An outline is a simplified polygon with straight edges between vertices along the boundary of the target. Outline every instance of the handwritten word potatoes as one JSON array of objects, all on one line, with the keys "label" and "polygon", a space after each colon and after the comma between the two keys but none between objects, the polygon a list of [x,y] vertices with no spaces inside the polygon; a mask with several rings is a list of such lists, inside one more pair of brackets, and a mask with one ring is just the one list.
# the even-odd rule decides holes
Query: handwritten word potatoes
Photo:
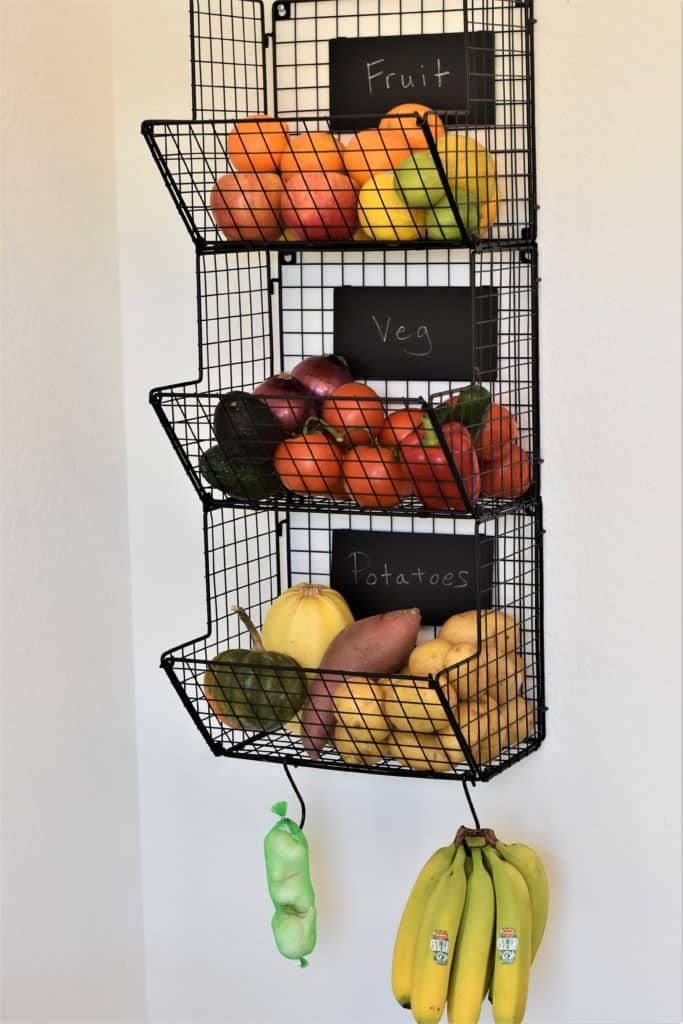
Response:
[{"label": "handwritten word potatoes", "polygon": [[447,569],[442,570],[424,569],[418,566],[410,570],[391,567],[384,561],[380,570],[374,566],[371,556],[366,552],[359,549],[349,552],[353,584],[369,587],[398,587],[419,584],[428,586],[458,589],[467,588],[470,584],[470,570]]},{"label": "handwritten word potatoes", "polygon": [[420,64],[419,71],[406,72],[395,70],[387,70],[386,59],[382,58],[366,62],[367,83],[369,95],[375,95],[400,85],[401,89],[408,91],[421,86],[426,88],[432,78],[440,90],[444,85],[443,79],[450,75],[452,71],[443,69],[440,57],[436,56],[433,70],[425,70],[425,64]]}]

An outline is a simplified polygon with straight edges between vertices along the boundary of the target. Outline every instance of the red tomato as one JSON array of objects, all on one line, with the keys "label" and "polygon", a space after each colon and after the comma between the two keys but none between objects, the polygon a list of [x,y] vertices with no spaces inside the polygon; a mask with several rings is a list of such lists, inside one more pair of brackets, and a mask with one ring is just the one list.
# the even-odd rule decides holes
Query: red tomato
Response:
[{"label": "red tomato", "polygon": [[[405,437],[401,445],[401,454],[418,496],[427,508],[435,510],[445,510],[466,511],[467,509],[460,487],[449,465],[446,453],[429,421],[426,417],[423,426]],[[444,424],[441,428],[445,444],[460,475],[463,487],[471,503],[479,498],[481,491],[480,469],[476,453],[472,445],[469,431],[458,422]]]},{"label": "red tomato", "polygon": [[344,437],[344,441],[351,444],[364,444],[378,435],[384,423],[385,413],[383,405],[378,395],[371,387],[355,381],[342,385],[333,391],[322,404],[321,418],[325,423],[339,431]]},{"label": "red tomato", "polygon": [[533,468],[531,457],[519,444],[513,441],[504,448],[500,461],[484,464],[481,475],[482,493],[490,497],[509,498],[521,497],[529,488],[532,482]]},{"label": "red tomato", "polygon": [[390,447],[400,444],[405,437],[421,425],[424,415],[422,410],[414,408],[396,410],[387,417],[378,437],[380,445]]},{"label": "red tomato", "polygon": [[361,506],[373,508],[389,508],[397,505],[412,492],[410,478],[402,462],[395,457],[394,451],[390,448],[371,445],[359,445],[350,450],[344,457],[342,467],[346,491]]},{"label": "red tomato", "polygon": [[342,486],[342,449],[324,432],[312,432],[283,441],[274,452],[274,466],[284,486],[295,493],[304,494],[324,494],[329,496],[340,493]]},{"label": "red tomato", "polygon": [[507,447],[517,439],[519,432],[518,422],[508,408],[495,402],[491,402],[476,440],[476,449],[480,461],[488,463],[501,461],[506,451]]}]

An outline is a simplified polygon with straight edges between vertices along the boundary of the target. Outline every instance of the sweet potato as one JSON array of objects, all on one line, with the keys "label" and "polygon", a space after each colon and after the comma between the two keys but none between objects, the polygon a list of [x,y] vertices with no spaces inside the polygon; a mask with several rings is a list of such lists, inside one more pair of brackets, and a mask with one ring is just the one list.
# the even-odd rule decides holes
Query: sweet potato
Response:
[{"label": "sweet potato", "polygon": [[321,672],[314,679],[301,715],[303,745],[313,760],[317,759],[325,743],[331,736],[335,723],[335,716],[332,695],[344,679],[341,675],[328,675],[322,670],[334,670],[339,672],[389,675],[398,671],[405,663],[416,642],[421,623],[420,609],[413,608],[393,611],[372,616],[351,623],[331,642],[324,655],[320,667]]}]

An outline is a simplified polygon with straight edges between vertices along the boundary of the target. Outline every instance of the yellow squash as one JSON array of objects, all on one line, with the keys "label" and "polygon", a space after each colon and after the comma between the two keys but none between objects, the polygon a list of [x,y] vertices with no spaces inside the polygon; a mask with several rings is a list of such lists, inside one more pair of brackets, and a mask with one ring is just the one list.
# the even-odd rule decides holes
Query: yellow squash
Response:
[{"label": "yellow squash", "polygon": [[344,598],[335,590],[319,585],[308,583],[299,583],[286,591],[275,600],[266,614],[261,633],[266,650],[287,654],[304,668],[318,668],[329,645],[342,630],[355,620]]}]

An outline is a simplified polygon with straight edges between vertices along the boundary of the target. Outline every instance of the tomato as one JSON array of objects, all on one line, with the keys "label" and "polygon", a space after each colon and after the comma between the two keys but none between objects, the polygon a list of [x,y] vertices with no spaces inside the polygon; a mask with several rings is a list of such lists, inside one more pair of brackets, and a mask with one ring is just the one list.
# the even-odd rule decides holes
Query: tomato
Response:
[{"label": "tomato", "polygon": [[480,461],[487,463],[500,462],[505,455],[509,445],[517,440],[519,433],[519,426],[517,420],[508,408],[497,403],[491,402],[476,440],[475,446]]},{"label": "tomato", "polygon": [[482,493],[490,497],[509,498],[521,497],[529,488],[532,482],[533,472],[533,466],[531,457],[517,442],[513,441],[504,448],[499,461],[484,464],[481,477]]},{"label": "tomato", "polygon": [[378,435],[385,421],[385,412],[381,399],[371,387],[355,381],[343,384],[333,391],[322,404],[321,418],[325,423],[339,431],[343,435],[345,443],[356,444],[366,443]]},{"label": "tomato", "polygon": [[[458,482],[450,467],[445,450],[430,422],[426,416],[422,426],[404,438],[401,444],[401,454],[418,496],[426,507],[433,510],[445,510],[466,511],[467,507]],[[480,467],[469,433],[459,422],[444,424],[441,429],[445,445],[448,449],[460,476],[465,492],[472,503],[479,498],[481,491]]]},{"label": "tomato", "polygon": [[274,466],[284,486],[295,493],[304,494],[313,494],[338,495],[342,488],[342,450],[325,432],[313,432],[288,439],[280,444],[274,454]]},{"label": "tomato", "polygon": [[346,491],[359,505],[372,508],[389,508],[397,505],[412,492],[411,481],[405,467],[391,448],[372,445],[359,445],[348,451],[343,460],[342,469]]},{"label": "tomato", "polygon": [[424,415],[422,410],[414,408],[398,409],[387,416],[378,437],[379,445],[390,447],[400,444],[403,439],[421,425]]}]

